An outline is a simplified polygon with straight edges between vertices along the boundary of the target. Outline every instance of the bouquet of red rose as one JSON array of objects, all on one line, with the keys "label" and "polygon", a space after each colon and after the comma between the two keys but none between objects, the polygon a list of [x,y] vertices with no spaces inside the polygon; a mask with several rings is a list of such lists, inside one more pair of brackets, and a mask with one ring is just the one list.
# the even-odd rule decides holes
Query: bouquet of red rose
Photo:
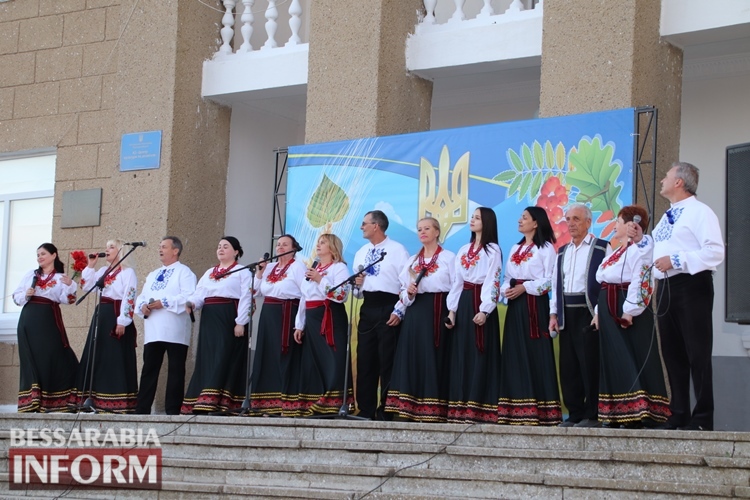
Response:
[{"label": "bouquet of red rose", "polygon": [[81,250],[75,250],[70,253],[71,258],[72,256],[73,262],[69,265],[73,271],[72,279],[76,280],[75,279],[80,276],[82,271],[88,266],[88,261],[87,256],[85,252]]}]

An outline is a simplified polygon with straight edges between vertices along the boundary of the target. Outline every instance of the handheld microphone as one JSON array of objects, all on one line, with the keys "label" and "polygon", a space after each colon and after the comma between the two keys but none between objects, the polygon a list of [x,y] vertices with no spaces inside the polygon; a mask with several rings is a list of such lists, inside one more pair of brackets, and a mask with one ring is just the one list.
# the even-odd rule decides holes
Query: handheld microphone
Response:
[{"label": "handheld microphone", "polygon": [[123,244],[126,245],[136,247],[143,246],[141,247],[146,247],[147,245],[145,241],[138,241],[134,242],[128,242]]},{"label": "handheld microphone", "polygon": [[511,278],[509,282],[510,289],[516,286],[517,285],[517,281],[516,278]]},{"label": "handheld microphone", "polygon": [[104,252],[100,252],[98,253],[91,253],[87,256],[92,259],[97,257],[102,258],[106,257],[106,253]]},{"label": "handheld microphone", "polygon": [[[155,299],[151,298],[150,298],[148,302],[148,304],[155,302]],[[144,315],[144,319],[147,319],[150,315],[150,313]]]},{"label": "handheld microphone", "polygon": [[427,272],[427,268],[425,267],[424,266],[418,275],[415,280],[415,286],[418,286],[420,282],[424,277]]},{"label": "handheld microphone", "polygon": [[[317,257],[312,264],[311,269],[316,269],[318,266],[320,261]],[[305,277],[306,281],[310,281],[312,279],[309,277]]]},{"label": "handheld microphone", "polygon": [[[633,218],[632,222],[634,222],[637,226],[641,221],[642,219],[640,215],[634,215]],[[632,238],[629,237],[628,240],[629,245],[632,242]]]},{"label": "handheld microphone", "polygon": [[[30,288],[34,289],[36,286],[39,279],[39,272],[37,271],[35,271],[32,280]],[[27,301],[30,299],[31,295],[30,295],[26,297]]]},{"label": "handheld microphone", "polygon": [[[358,271],[357,275],[359,275],[363,271],[365,266],[361,264],[358,267]],[[354,287],[354,289],[358,291],[360,288],[359,286],[355,284]]]}]

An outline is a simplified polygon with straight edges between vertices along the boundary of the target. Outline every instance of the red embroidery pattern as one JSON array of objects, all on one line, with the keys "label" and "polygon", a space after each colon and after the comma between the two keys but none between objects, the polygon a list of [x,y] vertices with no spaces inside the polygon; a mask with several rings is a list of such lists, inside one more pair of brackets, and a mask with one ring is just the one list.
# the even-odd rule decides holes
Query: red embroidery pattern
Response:
[{"label": "red embroidery pattern", "polygon": [[45,278],[41,278],[40,275],[36,286],[41,290],[45,290],[45,289],[54,287],[57,283],[53,278],[57,272],[54,270]]},{"label": "red embroidery pattern", "polygon": [[216,265],[213,270],[209,276],[209,280],[210,279],[214,281],[218,281],[227,277],[226,274],[228,272],[237,265],[236,261],[226,268],[219,268],[219,265]]},{"label": "red embroidery pattern", "polygon": [[602,265],[602,270],[615,264],[623,254],[624,254],[628,247],[628,245],[624,245],[619,248],[612,254],[610,256]]},{"label": "red embroidery pattern", "polygon": [[438,246],[437,249],[429,262],[425,264],[424,253],[424,248],[421,249],[418,255],[417,261],[417,265],[413,272],[418,273],[422,271],[422,269],[428,269],[424,276],[428,276],[434,273],[439,267],[437,263],[438,257],[442,250],[442,246]]},{"label": "red embroidery pattern", "polygon": [[479,260],[479,253],[481,249],[481,246],[474,250],[473,245],[471,245],[466,254],[461,256],[461,263],[462,267],[467,270],[474,266]]},{"label": "red embroidery pattern", "polygon": [[533,255],[532,251],[534,244],[532,241],[531,245],[530,243],[522,253],[521,251],[524,245],[520,245],[516,251],[511,257],[511,262],[515,264],[520,266],[522,262],[528,261]]},{"label": "red embroidery pattern", "polygon": [[119,273],[121,272],[122,268],[118,267],[118,269],[112,273],[109,274],[105,279],[104,283],[105,287],[111,285],[116,279]]},{"label": "red embroidery pattern", "polygon": [[286,278],[286,272],[294,261],[292,258],[284,267],[280,269],[278,263],[268,276],[266,281],[273,284]]},{"label": "red embroidery pattern", "polygon": [[318,273],[322,276],[324,276],[326,275],[325,271],[332,266],[334,262],[331,262],[323,266],[318,265],[318,267],[316,269]]}]

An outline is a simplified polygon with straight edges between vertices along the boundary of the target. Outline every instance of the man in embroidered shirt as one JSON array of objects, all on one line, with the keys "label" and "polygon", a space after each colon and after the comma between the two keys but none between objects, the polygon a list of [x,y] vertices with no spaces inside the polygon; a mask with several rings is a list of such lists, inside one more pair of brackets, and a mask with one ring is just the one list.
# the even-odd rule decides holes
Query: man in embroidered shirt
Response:
[{"label": "man in embroidered shirt", "polygon": [[[380,209],[365,213],[361,228],[365,239],[370,241],[355,254],[353,262],[354,272],[366,267],[380,258],[382,252],[386,252],[385,259],[364,272],[357,278],[354,293],[357,298],[364,296],[364,301],[359,312],[357,359],[357,404],[359,408],[359,415],[366,418],[376,418],[381,420],[385,418],[384,405],[390,381],[401,318],[394,311],[400,289],[399,274],[409,260],[409,254],[403,245],[392,240],[384,234],[389,224],[387,216]],[[380,386],[380,404],[378,404],[378,382]]]},{"label": "man in embroidered shirt", "polygon": [[[713,286],[713,274],[724,259],[724,245],[718,218],[710,208],[695,198],[699,177],[699,169],[690,163],[676,162],[661,182],[661,195],[670,200],[671,206],[653,231],[655,245],[654,249],[658,324],[663,356],[671,389],[670,407],[672,414],[666,427],[696,430],[712,430],[714,408],[712,378],[712,345],[713,341],[712,314],[714,293]],[[691,414],[689,384],[692,375],[695,404]]]},{"label": "man in embroidered shirt", "polygon": [[144,360],[141,375],[136,414],[150,414],[157,387],[158,379],[165,351],[168,356],[168,374],[165,398],[165,410],[168,415],[179,415],[184,393],[185,365],[191,334],[191,322],[186,310],[187,299],[196,289],[196,277],[190,269],[178,261],[182,248],[182,244],[178,237],[168,236],[161,241],[159,248],[159,258],[163,266],[150,273],[146,279],[141,293],[136,300],[137,313],[145,319],[144,348]]},{"label": "man in embroidered shirt", "polygon": [[560,379],[563,399],[570,416],[559,426],[596,427],[601,425],[598,419],[599,363],[599,343],[598,332],[590,328],[598,296],[599,285],[596,280],[596,272],[606,253],[607,242],[589,233],[592,221],[592,213],[586,205],[572,204],[565,215],[572,242],[560,249],[555,263],[552,291],[550,295],[550,317],[549,332],[560,332]]}]

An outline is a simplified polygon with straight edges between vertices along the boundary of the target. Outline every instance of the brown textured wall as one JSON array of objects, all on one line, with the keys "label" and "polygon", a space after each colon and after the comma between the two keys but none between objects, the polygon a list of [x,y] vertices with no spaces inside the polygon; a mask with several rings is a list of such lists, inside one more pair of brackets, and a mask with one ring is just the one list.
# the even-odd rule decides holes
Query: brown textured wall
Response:
[{"label": "brown textured wall", "polygon": [[[659,109],[656,212],[659,216],[667,206],[658,193],[658,182],[679,153],[681,87],[682,75],[682,51],[661,40],[659,34],[660,2],[653,0],[550,0],[545,3],[541,77],[540,116],[548,117],[629,107],[653,105]],[[644,166],[644,173],[649,179],[652,171],[650,166]]]},{"label": "brown textured wall", "polygon": [[310,42],[305,143],[311,143],[428,130],[432,89],[431,82],[406,74],[404,42],[408,34],[412,32],[417,21],[415,13],[422,8],[422,0],[373,0],[365,2],[343,2],[335,0],[316,0],[310,11]]},{"label": "brown textured wall", "polygon": [[[222,14],[195,2],[139,0],[18,0],[0,4],[0,153],[50,147],[57,147],[53,239],[66,263],[69,250],[101,248],[109,237],[147,241],[150,247],[137,250],[134,261],[140,284],[148,272],[160,265],[156,248],[164,234],[176,234],[187,244],[182,259],[198,276],[215,261],[215,246],[223,231],[230,110],[200,99],[202,64],[216,49],[217,28]],[[161,168],[154,170],[119,173],[119,146],[122,133],[163,130]],[[61,204],[63,191],[103,187],[101,227],[60,229]],[[73,348],[80,356],[92,310],[92,298],[77,308],[63,307],[64,317]],[[142,322],[138,319],[139,343],[142,347]]]}]

